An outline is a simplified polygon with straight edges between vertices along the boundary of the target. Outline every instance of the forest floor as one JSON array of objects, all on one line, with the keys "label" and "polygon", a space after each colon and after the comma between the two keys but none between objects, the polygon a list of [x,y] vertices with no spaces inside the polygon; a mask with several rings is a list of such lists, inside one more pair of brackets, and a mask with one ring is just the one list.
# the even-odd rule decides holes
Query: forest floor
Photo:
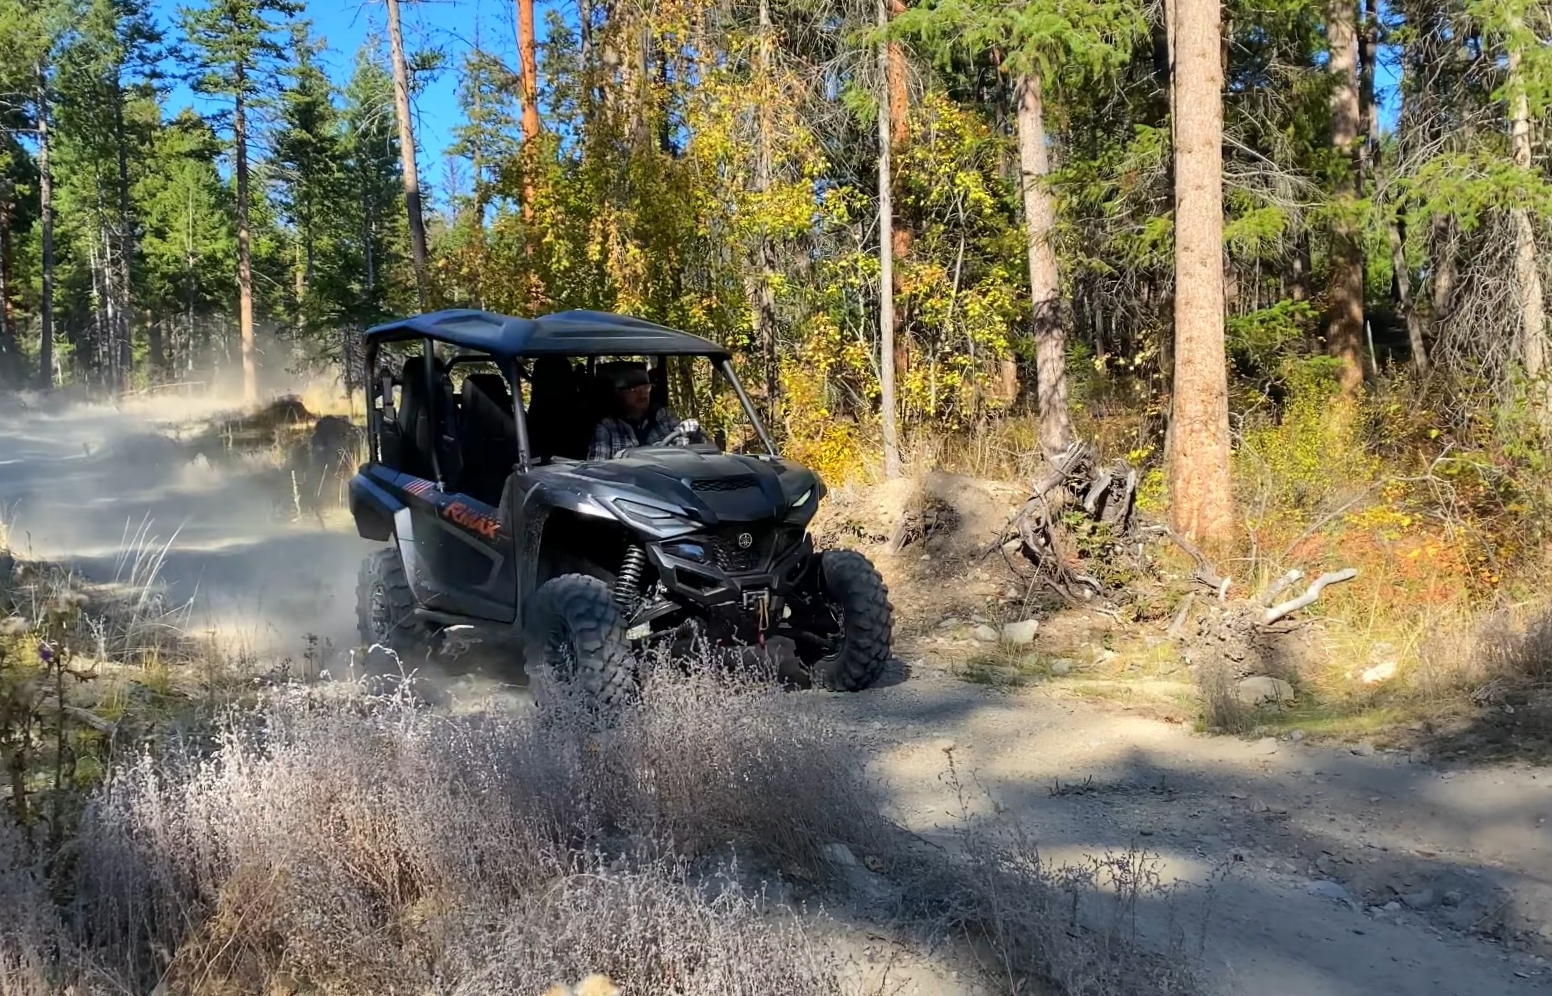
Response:
[{"label": "forest floor", "polygon": [[[1048,858],[1076,861],[1137,846],[1159,855],[1163,877],[1193,884],[1173,910],[1144,906],[1142,932],[1158,938],[1169,928],[1184,929],[1211,992],[1280,996],[1398,993],[1485,996],[1552,991],[1552,769],[1524,761],[1486,762],[1396,741],[1341,743],[1282,727],[1245,738],[1199,733],[1189,678],[1155,674],[1115,680],[1127,654],[1147,655],[1154,643],[1099,611],[1031,603],[1006,564],[970,556],[1010,495],[982,481],[983,521],[954,523],[962,542],[943,539],[890,557],[877,535],[901,496],[886,489],[839,495],[822,531],[850,536],[882,565],[897,609],[897,663],[879,686],[857,694],[795,693],[792,707],[817,711],[848,731],[869,771],[884,779],[895,818],[927,839],[952,846],[944,828],[961,809],[948,767],[978,781],[969,805],[1013,814]],[[173,599],[192,599],[191,628],[213,631],[249,662],[291,653],[311,670],[334,665],[353,640],[355,567],[370,548],[338,516],[296,516],[272,476],[211,460],[168,459],[148,437],[195,433],[212,412],[176,404],[18,412],[0,432],[0,505],[13,549],[71,566],[97,581],[125,579],[136,561],[152,556]],[[935,996],[977,996],[983,989],[921,959],[892,960],[887,933],[863,928],[842,943],[856,957],[866,990]],[[975,628],[1027,616],[1040,620],[1034,642],[1015,651],[976,638]],[[867,521],[872,534],[859,537],[848,521]]]}]

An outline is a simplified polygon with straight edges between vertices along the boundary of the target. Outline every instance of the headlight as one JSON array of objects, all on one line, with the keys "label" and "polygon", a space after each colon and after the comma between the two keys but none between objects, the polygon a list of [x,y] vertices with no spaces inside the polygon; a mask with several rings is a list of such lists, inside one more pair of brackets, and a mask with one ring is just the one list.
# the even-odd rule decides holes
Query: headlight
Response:
[{"label": "headlight", "polygon": [[800,507],[806,504],[813,494],[814,489],[811,487],[806,490],[796,499],[792,503],[791,507],[796,508]]},{"label": "headlight", "polygon": [[619,509],[633,518],[655,523],[665,523],[680,518],[671,512],[652,506],[625,499],[616,499],[615,504]]},{"label": "headlight", "polygon": [[615,508],[639,528],[647,529],[659,536],[681,534],[695,530],[698,526],[684,517],[668,510],[623,498],[618,498],[611,501]]},{"label": "headlight", "polygon": [[696,542],[676,542],[664,546],[663,551],[669,555],[677,558],[703,564],[708,563],[707,553],[703,544]]}]

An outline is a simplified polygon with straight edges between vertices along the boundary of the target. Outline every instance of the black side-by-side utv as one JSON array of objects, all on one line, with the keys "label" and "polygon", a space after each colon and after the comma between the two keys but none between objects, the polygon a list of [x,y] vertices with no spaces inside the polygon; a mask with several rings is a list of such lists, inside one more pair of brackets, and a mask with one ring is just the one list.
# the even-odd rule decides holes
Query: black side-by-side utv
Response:
[{"label": "black side-by-side utv", "polygon": [[[697,336],[616,314],[572,310],[531,320],[474,310],[447,310],[380,325],[365,332],[369,456],[350,483],[349,505],[361,537],[390,544],[365,558],[357,591],[360,637],[401,654],[429,648],[451,627],[467,626],[513,642],[527,662],[544,661],[606,703],[631,687],[632,661],[649,646],[667,644],[672,653],[706,647],[784,646],[796,681],[845,690],[865,689],[881,677],[891,652],[892,610],[882,578],[863,554],[847,550],[816,551],[807,528],[826,489],[814,472],[780,457],[723,348]],[[595,425],[612,413],[612,380],[625,365],[647,372],[655,412],[675,393],[682,407],[736,400],[745,420],[746,452],[728,452],[722,432],[711,443],[689,411],[666,438],[589,460]]]}]

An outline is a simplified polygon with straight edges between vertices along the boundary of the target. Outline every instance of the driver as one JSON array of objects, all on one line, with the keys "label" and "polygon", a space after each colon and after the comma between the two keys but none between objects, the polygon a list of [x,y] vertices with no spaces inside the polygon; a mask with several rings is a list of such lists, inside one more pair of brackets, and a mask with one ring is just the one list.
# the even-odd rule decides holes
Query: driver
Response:
[{"label": "driver", "polygon": [[614,370],[612,378],[614,415],[604,417],[596,426],[588,452],[588,460],[612,459],[628,448],[649,445],[665,438],[679,426],[680,421],[676,414],[666,405],[651,412],[651,387],[648,372],[642,367],[628,366]]}]

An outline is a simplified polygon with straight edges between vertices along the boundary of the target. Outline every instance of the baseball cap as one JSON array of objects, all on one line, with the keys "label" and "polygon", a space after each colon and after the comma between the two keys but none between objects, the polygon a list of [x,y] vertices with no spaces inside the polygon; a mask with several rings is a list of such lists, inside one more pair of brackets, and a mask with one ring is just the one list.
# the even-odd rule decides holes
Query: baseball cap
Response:
[{"label": "baseball cap", "polygon": [[612,382],[614,389],[623,390],[650,385],[650,379],[646,368],[631,365],[617,368],[612,373]]}]

